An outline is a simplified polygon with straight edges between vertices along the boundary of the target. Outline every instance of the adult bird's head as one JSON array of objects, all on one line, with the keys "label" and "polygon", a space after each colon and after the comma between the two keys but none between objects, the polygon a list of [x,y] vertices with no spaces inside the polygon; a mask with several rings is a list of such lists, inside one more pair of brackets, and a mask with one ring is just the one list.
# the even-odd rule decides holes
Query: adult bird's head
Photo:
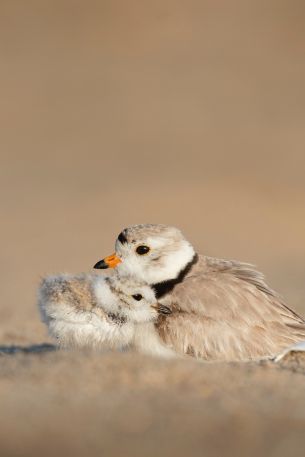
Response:
[{"label": "adult bird's head", "polygon": [[119,235],[115,244],[115,253],[96,263],[94,267],[98,269],[109,268],[116,268],[120,276],[131,276],[151,284],[162,282],[176,278],[179,274],[192,260],[195,254],[194,248],[184,237],[180,230],[174,227],[156,224],[143,224],[129,227],[123,230]]}]

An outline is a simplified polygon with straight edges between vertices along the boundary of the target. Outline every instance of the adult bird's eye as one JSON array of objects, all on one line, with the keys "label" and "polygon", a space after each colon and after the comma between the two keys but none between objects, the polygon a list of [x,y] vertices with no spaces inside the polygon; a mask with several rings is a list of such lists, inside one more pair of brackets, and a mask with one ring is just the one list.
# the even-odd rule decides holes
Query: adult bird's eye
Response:
[{"label": "adult bird's eye", "polygon": [[142,255],[147,254],[150,250],[149,246],[141,245],[136,248],[136,250],[137,254]]},{"label": "adult bird's eye", "polygon": [[138,301],[142,300],[143,296],[140,294],[136,294],[131,296],[136,300],[137,301]]}]

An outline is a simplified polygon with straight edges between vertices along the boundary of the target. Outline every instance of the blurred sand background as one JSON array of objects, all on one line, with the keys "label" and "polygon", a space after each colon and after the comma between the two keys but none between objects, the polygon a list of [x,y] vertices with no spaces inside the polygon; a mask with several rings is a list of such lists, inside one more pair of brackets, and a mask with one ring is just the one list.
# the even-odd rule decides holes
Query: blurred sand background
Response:
[{"label": "blurred sand background", "polygon": [[[0,232],[1,270],[0,345],[29,344],[49,341],[36,309],[36,290],[40,277],[49,273],[90,271],[95,261],[112,252],[115,238],[122,228],[135,223],[154,222],[179,226],[200,252],[219,257],[236,258],[257,264],[266,274],[269,281],[298,312],[305,314],[305,83],[305,3],[299,0],[197,1],[134,1],[2,0],[0,4],[0,175],[2,219]],[[168,420],[174,421],[169,409],[176,404],[174,418],[192,411],[185,430],[172,421],[170,437],[179,436],[176,448],[167,448],[167,455],[185,455],[186,449],[180,442],[184,432],[191,447],[192,433],[202,431],[202,442],[195,439],[194,455],[203,455],[203,440],[210,455],[219,455],[218,436],[229,421],[225,448],[236,456],[252,446],[253,454],[285,455],[286,446],[291,450],[295,430],[305,425],[304,415],[298,415],[289,399],[289,386],[304,383],[304,375],[269,371],[257,374],[262,385],[254,395],[275,401],[251,411],[247,397],[247,386],[252,389],[258,379],[251,379],[251,370],[241,368],[192,366],[201,382],[202,369],[208,388],[185,397],[191,381],[184,377],[183,405],[172,400],[180,397],[180,387],[172,389],[166,384],[165,365],[159,362],[119,355],[97,357],[63,354],[50,354],[43,356],[7,357],[0,371],[0,388],[13,423],[1,431],[7,455],[31,455],[42,452],[44,445],[36,436],[42,426],[46,438],[50,426],[47,417],[64,416],[63,422],[51,427],[51,440],[67,454],[76,455],[75,444],[80,442],[81,430],[86,422],[87,433],[79,446],[79,455],[122,455],[116,446],[122,430],[115,411],[124,410],[129,416],[134,397],[128,397],[127,379],[133,379],[133,366],[141,363],[144,371],[159,367],[163,394],[137,377],[131,390],[140,389],[145,410],[140,417],[150,414],[153,442],[140,440],[139,455],[157,455],[153,445],[165,438],[154,423],[162,416],[162,429]],[[218,368],[220,377],[227,376],[232,382],[226,390],[219,379],[218,395],[226,403],[212,428],[207,411],[216,415],[212,392]],[[104,424],[103,401],[112,412],[108,440],[103,442],[103,430],[88,425],[99,421]],[[125,431],[123,442],[134,456],[139,454],[132,447],[142,432]],[[180,370],[188,370],[183,362],[172,362],[174,385],[180,384]],[[105,380],[107,364],[120,373],[111,389]],[[83,418],[66,436],[60,429],[67,424],[69,416]],[[300,405],[305,405],[304,388],[294,392]],[[96,376],[104,376],[99,389],[89,388]],[[281,434],[277,447],[266,438],[273,433]],[[60,381],[45,382],[51,369],[59,376]],[[27,435],[27,418],[32,412],[32,435]],[[242,389],[236,380],[243,376],[247,379]],[[103,396],[103,385],[114,392]],[[282,404],[281,415],[272,406]],[[240,418],[236,423],[229,420],[235,414]],[[122,396],[114,395],[118,386]],[[76,382],[80,370],[82,382]],[[286,428],[288,442],[283,443]],[[239,449],[236,440],[246,446]],[[244,427],[238,436],[239,424]]]}]

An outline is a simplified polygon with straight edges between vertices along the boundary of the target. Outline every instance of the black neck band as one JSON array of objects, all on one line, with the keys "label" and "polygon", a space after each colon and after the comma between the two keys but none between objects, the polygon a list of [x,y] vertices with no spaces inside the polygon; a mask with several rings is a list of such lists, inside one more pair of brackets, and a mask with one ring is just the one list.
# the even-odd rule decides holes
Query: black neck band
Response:
[{"label": "black neck band", "polygon": [[187,274],[191,271],[192,267],[197,263],[198,259],[198,254],[195,254],[190,262],[186,264],[186,265],[180,272],[176,278],[157,283],[156,283],[151,286],[153,289],[158,300],[160,298],[172,291],[176,285],[182,282]]}]

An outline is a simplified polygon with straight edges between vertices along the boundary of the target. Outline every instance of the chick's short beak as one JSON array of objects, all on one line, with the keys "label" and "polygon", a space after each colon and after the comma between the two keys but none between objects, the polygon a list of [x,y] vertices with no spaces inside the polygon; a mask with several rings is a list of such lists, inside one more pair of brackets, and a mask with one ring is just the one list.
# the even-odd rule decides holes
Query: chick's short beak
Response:
[{"label": "chick's short beak", "polygon": [[96,263],[94,266],[95,269],[100,269],[115,268],[118,264],[122,262],[120,258],[115,254],[115,253],[111,255]]},{"label": "chick's short beak", "polygon": [[168,315],[172,313],[172,310],[168,307],[159,303],[156,303],[158,304],[152,306],[153,308],[157,310],[159,314],[166,315]]}]

